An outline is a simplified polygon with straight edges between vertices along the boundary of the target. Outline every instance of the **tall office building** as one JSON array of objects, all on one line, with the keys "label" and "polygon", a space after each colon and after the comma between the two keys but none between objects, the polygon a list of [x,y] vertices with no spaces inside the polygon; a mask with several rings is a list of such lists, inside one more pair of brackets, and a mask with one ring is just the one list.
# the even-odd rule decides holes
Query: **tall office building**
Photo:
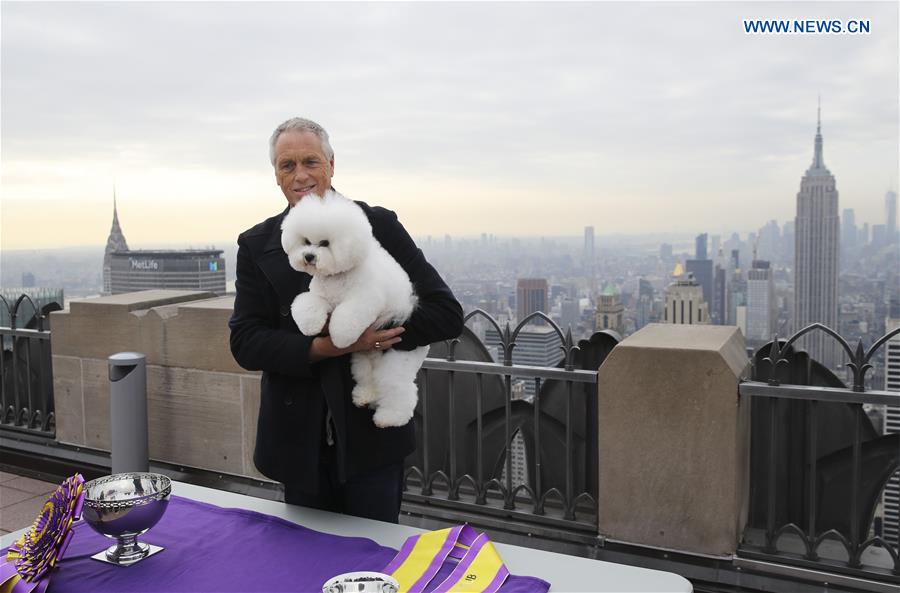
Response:
[{"label": "tall office building", "polygon": [[161,289],[207,291],[223,296],[226,291],[225,261],[222,256],[223,250],[210,249],[204,250],[188,250],[136,250],[118,251],[110,254],[110,294],[116,294],[153,289]]},{"label": "tall office building", "polygon": [[673,259],[673,245],[666,243],[661,243],[660,248],[659,256],[665,265],[666,264]]},{"label": "tall office building", "polygon": [[576,329],[580,320],[580,311],[578,299],[566,296],[562,300],[560,310],[560,326],[564,332],[571,328],[573,338],[576,337]]},{"label": "tall office building", "polygon": [[[549,289],[547,280],[542,278],[536,279],[521,278],[517,280],[516,300],[518,321],[520,322],[533,312],[540,311],[549,314]],[[543,323],[542,319],[537,319],[532,322],[539,324]]]},{"label": "tall office building", "polygon": [[596,268],[596,254],[594,226],[585,226],[584,231],[583,264],[585,277],[589,279],[590,283],[590,295],[592,299],[597,291]]},{"label": "tall office building", "polygon": [[886,232],[887,243],[890,244],[898,241],[898,233],[897,220],[898,210],[897,193],[893,191],[888,191],[885,196]]},{"label": "tall office building", "polygon": [[789,220],[784,223],[782,229],[783,257],[788,261],[793,261],[795,254],[795,220]]},{"label": "tall office building", "polygon": [[702,289],[690,273],[686,277],[676,278],[674,282],[668,286],[665,293],[666,299],[666,305],[664,317],[664,322],[671,324],[709,324],[707,305],[703,297]]},{"label": "tall office building", "polygon": [[713,299],[713,264],[712,260],[708,258],[708,236],[705,232],[695,237],[695,258],[691,260],[687,260],[685,264],[685,271],[693,276],[702,289],[705,303],[711,303]]},{"label": "tall office building", "polygon": [[639,330],[653,320],[653,308],[655,292],[650,282],[643,278],[639,278],[639,282],[638,299],[636,305],[636,309],[635,330]]},{"label": "tall office building", "polygon": [[[812,163],[801,180],[801,187],[797,195],[795,224],[794,303],[793,325],[795,331],[817,321],[837,331],[838,325],[838,273],[840,238],[839,227],[838,193],[834,177],[824,164],[820,112],[819,112]],[[803,337],[800,346],[806,349],[813,358],[829,368],[835,368],[839,362],[837,345],[833,338],[819,330]]]},{"label": "tall office building", "polygon": [[775,220],[771,220],[760,229],[757,242],[758,246],[757,254],[757,258],[772,261],[778,260],[781,254],[781,232],[778,224]]},{"label": "tall office building", "polygon": [[701,287],[703,293],[704,301],[708,303],[712,302],[713,298],[713,285],[714,281],[713,272],[713,261],[709,259],[695,259],[685,261],[685,271],[693,276],[696,281]]},{"label": "tall office building", "polygon": [[200,250],[129,250],[118,220],[116,202],[114,197],[113,221],[104,256],[103,271],[104,294],[116,294],[153,289],[164,289],[208,291],[222,296],[226,291],[226,274],[223,250],[210,249]]},{"label": "tall office building", "polygon": [[855,213],[854,209],[848,208],[843,210],[842,217],[841,231],[842,235],[842,248],[851,248],[855,246],[857,241],[858,231],[855,222]]},{"label": "tall office building", "polygon": [[727,294],[726,271],[722,264],[716,263],[714,271],[713,290],[714,294],[711,304],[711,316],[713,323],[720,325],[725,325],[727,321]]},{"label": "tall office building", "polygon": [[[885,391],[898,392],[896,405],[885,405],[884,426],[884,434],[900,433],[900,336],[896,336],[886,343],[885,368]],[[884,539],[897,550],[900,545],[900,491],[900,472],[895,472],[885,488],[883,495],[884,523],[883,534]],[[900,300],[893,299],[890,304],[889,313],[885,323],[887,333],[900,327]]]},{"label": "tall office building", "polygon": [[111,279],[111,254],[118,251],[128,251],[128,245],[120,226],[117,214],[116,198],[114,189],[114,207],[112,225],[105,250],[103,265],[103,294],[107,295],[112,294]]},{"label": "tall office building", "polygon": [[757,347],[766,343],[772,339],[777,323],[774,281],[769,261],[761,260],[754,260],[747,276],[746,329],[746,337],[751,346]]},{"label": "tall office building", "polygon": [[742,328],[742,332],[746,330],[745,323],[745,317],[747,297],[747,282],[742,270],[740,267],[735,267],[728,285],[727,296],[727,312],[726,323],[729,325],[736,325]]},{"label": "tall office building", "polygon": [[708,259],[707,253],[708,239],[708,233],[703,233],[695,237],[695,260],[704,260]]},{"label": "tall office building", "polygon": [[624,330],[624,309],[619,292],[612,284],[605,286],[598,298],[596,313],[596,328],[598,331],[605,330],[611,330],[616,332],[621,336]]}]

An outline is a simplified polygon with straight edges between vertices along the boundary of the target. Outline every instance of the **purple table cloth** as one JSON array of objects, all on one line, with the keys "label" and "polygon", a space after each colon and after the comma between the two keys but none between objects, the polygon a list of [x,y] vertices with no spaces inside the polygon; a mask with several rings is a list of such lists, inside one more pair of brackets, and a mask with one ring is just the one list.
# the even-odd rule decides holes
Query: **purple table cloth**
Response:
[{"label": "purple table cloth", "polygon": [[[98,534],[82,521],[74,526],[74,535],[67,551],[50,575],[49,593],[237,593],[318,592],[328,579],[342,573],[356,571],[382,571],[398,551],[364,538],[348,538],[317,532],[279,518],[243,509],[224,508],[179,497],[172,496],[166,513],[157,525],[138,540],[162,546],[165,550],[130,567],[118,567],[89,558],[114,542]],[[504,593],[546,593],[550,585],[539,578],[511,575],[500,591]],[[435,588],[452,570],[453,564],[447,562],[427,589]]]}]

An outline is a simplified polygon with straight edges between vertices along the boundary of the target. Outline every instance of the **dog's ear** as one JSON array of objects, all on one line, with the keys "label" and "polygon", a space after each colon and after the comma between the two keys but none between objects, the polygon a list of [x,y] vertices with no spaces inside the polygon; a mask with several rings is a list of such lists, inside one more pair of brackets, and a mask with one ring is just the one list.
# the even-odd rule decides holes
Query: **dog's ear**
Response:
[{"label": "dog's ear", "polygon": [[292,209],[285,217],[282,222],[281,229],[281,241],[282,247],[285,253],[289,253],[300,245],[302,238],[297,227],[299,222]]}]

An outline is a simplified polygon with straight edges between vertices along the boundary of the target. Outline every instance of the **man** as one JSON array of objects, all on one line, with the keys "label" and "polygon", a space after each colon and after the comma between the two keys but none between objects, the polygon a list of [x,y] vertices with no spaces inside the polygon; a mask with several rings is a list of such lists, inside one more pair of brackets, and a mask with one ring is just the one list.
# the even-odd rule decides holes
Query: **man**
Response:
[{"label": "man", "polygon": [[284,484],[286,502],[397,523],[402,493],[403,459],[416,448],[414,422],[395,428],[377,428],[372,421],[372,409],[354,407],[351,401],[353,382],[350,370],[350,353],[395,348],[407,350],[460,335],[462,328],[462,311],[458,302],[391,211],[358,202],[371,223],[374,236],[408,273],[419,298],[418,308],[402,327],[386,329],[370,327],[348,348],[337,349],[325,332],[317,337],[302,336],[291,317],[290,306],[297,294],[308,289],[311,276],[292,269],[281,246],[281,223],[288,210],[309,194],[321,195],[331,187],[335,158],[326,130],[312,121],[295,117],[278,126],[270,138],[270,155],[277,182],[288,201],[288,208],[239,235],[234,313],[230,321],[232,352],[238,364],[249,370],[262,370],[261,395],[254,463],[263,474]]}]

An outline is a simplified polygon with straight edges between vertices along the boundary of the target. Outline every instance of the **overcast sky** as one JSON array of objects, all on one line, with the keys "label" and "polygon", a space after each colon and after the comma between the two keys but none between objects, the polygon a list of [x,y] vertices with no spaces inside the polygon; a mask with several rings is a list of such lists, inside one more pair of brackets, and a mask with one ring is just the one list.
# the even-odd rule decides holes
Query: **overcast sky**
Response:
[{"label": "overcast sky", "polygon": [[[393,208],[413,235],[474,234],[579,235],[584,225],[595,225],[597,234],[755,230],[771,219],[792,219],[800,180],[812,159],[817,97],[821,94],[825,162],[837,178],[841,208],[855,208],[858,222],[883,223],[885,191],[898,182],[898,6],[897,2],[687,3],[169,3],[1,3],[0,67],[1,249],[104,244],[110,227],[114,181],[122,226],[132,248],[182,243],[221,245],[285,206],[268,161],[268,135],[280,121],[297,114],[315,119],[329,130],[336,153],[335,187],[352,198]],[[871,19],[870,35],[745,35],[742,18]]]}]

